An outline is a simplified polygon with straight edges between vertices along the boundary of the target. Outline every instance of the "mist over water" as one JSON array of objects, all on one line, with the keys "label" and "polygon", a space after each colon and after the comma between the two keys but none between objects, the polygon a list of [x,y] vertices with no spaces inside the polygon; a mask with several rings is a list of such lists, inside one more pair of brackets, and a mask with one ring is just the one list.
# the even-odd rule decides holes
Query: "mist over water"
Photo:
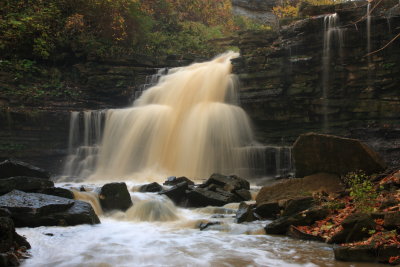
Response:
[{"label": "mist over water", "polygon": [[103,139],[99,152],[97,164],[94,172],[89,178],[93,180],[136,180],[140,177],[146,179],[157,174],[164,179],[166,175],[185,176],[193,178],[206,178],[214,172],[231,173],[246,175],[249,169],[249,153],[241,149],[254,143],[253,134],[248,116],[237,104],[237,90],[235,77],[231,73],[231,59],[237,57],[239,53],[227,52],[208,62],[196,63],[186,67],[177,68],[170,70],[168,75],[162,77],[158,84],[146,90],[139,99],[135,101],[132,107],[123,109],[115,109],[107,111]]}]

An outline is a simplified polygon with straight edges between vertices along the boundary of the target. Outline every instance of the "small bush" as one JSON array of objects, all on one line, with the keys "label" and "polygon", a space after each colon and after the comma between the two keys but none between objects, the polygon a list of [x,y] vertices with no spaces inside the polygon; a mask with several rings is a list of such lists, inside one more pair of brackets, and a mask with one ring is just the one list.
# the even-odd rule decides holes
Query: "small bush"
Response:
[{"label": "small bush", "polygon": [[350,195],[353,199],[354,207],[361,212],[366,212],[368,213],[373,211],[375,207],[377,200],[378,194],[376,191],[374,184],[370,181],[370,177],[366,175],[363,171],[358,171],[354,172],[350,172],[344,177],[344,181],[350,190]]}]

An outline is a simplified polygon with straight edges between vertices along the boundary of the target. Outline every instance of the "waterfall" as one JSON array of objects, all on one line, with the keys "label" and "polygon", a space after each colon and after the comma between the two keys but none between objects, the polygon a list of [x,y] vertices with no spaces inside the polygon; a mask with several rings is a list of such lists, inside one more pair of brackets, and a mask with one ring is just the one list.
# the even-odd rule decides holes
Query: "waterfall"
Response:
[{"label": "waterfall", "polygon": [[339,19],[336,13],[334,14],[326,15],[324,18],[324,35],[323,42],[322,69],[322,104],[323,122],[322,129],[324,133],[328,132],[329,128],[328,124],[329,124],[328,116],[329,110],[328,111],[329,103],[329,94],[331,83],[332,83],[331,66],[332,51],[335,44],[339,44],[339,51],[343,44],[343,31],[338,26]]},{"label": "waterfall", "polygon": [[64,169],[64,177],[72,177],[89,178],[93,180],[103,180],[162,181],[169,176],[186,176],[193,179],[205,179],[215,172],[240,175],[246,178],[268,176],[287,176],[292,172],[290,148],[260,145],[255,141],[250,121],[246,113],[239,107],[238,84],[237,76],[231,74],[231,59],[238,56],[237,52],[228,52],[208,62],[196,63],[189,66],[171,69],[160,69],[157,74],[147,79],[146,84],[156,83],[155,85],[142,91],[140,96],[129,108],[100,111],[71,112],[69,154]]},{"label": "waterfall", "polygon": [[135,100],[139,98],[143,93],[145,90],[157,84],[159,80],[162,76],[167,74],[169,70],[168,68],[159,68],[156,73],[152,75],[146,76],[145,81],[145,83],[141,85],[134,91],[133,100]]}]

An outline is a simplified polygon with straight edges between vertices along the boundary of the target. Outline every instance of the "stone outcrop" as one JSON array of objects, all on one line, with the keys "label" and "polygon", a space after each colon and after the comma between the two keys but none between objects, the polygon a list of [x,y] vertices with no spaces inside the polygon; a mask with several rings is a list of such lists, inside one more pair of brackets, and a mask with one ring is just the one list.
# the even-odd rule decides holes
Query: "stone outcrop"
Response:
[{"label": "stone outcrop", "polygon": [[[337,13],[339,26],[343,34],[343,44],[340,49],[337,36],[332,36],[331,51],[328,73],[330,77],[324,77],[324,68],[322,62],[324,43],[324,14],[307,18],[286,27],[281,28],[279,32],[269,31],[250,31],[242,32],[237,41],[242,57],[233,60],[234,72],[238,74],[241,85],[240,97],[241,104],[253,120],[257,130],[257,137],[265,143],[292,143],[300,134],[312,131],[321,132],[362,139],[372,146],[395,164],[399,163],[400,148],[398,147],[400,102],[398,96],[398,85],[400,81],[400,49],[399,40],[395,41],[385,49],[368,57],[367,44],[367,31],[365,15],[367,11],[365,1],[353,1],[331,7],[326,13]],[[371,51],[381,48],[399,33],[400,19],[399,8],[389,8],[398,5],[398,0],[373,1],[372,5],[380,3],[371,13]],[[323,79],[328,79],[328,85],[324,90]],[[325,89],[327,98],[323,99]],[[354,21],[359,21],[355,26]]]},{"label": "stone outcrop", "polygon": [[368,174],[379,173],[385,169],[386,165],[377,153],[363,143],[358,140],[338,137],[336,136],[311,133],[300,135],[294,144],[293,149],[293,155],[295,163],[296,177],[302,177],[322,172],[342,175],[359,170],[362,170]]},{"label": "stone outcrop", "polygon": [[197,185],[188,184],[192,181],[184,179],[179,183],[168,189],[165,189],[158,194],[167,195],[176,205],[187,207],[195,207],[218,206],[222,206],[234,202],[246,201],[251,199],[251,195],[249,191],[250,185],[248,181],[242,178],[232,175],[228,176],[219,174],[213,174],[203,184]]}]

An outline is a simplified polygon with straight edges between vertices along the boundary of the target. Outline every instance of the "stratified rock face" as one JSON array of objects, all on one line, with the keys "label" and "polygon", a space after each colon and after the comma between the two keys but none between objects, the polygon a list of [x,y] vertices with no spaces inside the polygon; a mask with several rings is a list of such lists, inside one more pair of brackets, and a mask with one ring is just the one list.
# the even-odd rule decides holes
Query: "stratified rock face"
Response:
[{"label": "stratified rock face", "polygon": [[51,226],[70,226],[82,224],[95,224],[100,222],[93,209],[89,203],[53,196],[35,193],[25,193],[21,191],[15,190],[0,197],[0,208],[5,208],[9,210],[16,227],[28,227]]},{"label": "stratified rock face", "polygon": [[276,16],[272,12],[273,7],[279,4],[279,0],[232,0],[233,13],[236,15],[241,15],[260,22],[266,24],[272,25],[273,26],[277,24],[277,20]]},{"label": "stratified rock face", "polygon": [[110,183],[105,185],[101,188],[99,196],[100,203],[104,211],[118,210],[125,211],[133,205],[129,192],[125,183]]},{"label": "stratified rock face", "polygon": [[0,163],[0,178],[6,178],[20,176],[34,177],[48,179],[50,178],[50,174],[46,171],[37,167],[31,165],[27,163],[15,160],[6,160]]},{"label": "stratified rock face", "polygon": [[[387,151],[388,157],[399,159],[400,149],[395,144],[399,141],[400,107],[398,88],[400,81],[400,40],[397,40],[383,50],[367,58],[367,33],[366,20],[361,20],[355,28],[353,22],[359,20],[367,13],[365,1],[358,2],[353,1],[322,10],[337,13],[338,23],[343,35],[343,44],[340,49],[338,35],[332,36],[327,94],[327,101],[323,99],[323,91],[324,69],[323,65],[324,31],[324,15],[308,18],[283,28],[279,32],[267,31],[250,31],[242,32],[237,41],[242,57],[233,60],[233,70],[239,77],[241,85],[241,104],[252,119],[258,131],[257,138],[265,143],[291,143],[301,134],[313,131],[322,133],[325,122],[327,126],[327,133],[367,140],[381,151]],[[371,51],[381,48],[399,33],[400,21],[400,8],[389,10],[389,6],[398,4],[398,1],[384,1],[373,11],[371,19]]]},{"label": "stratified rock face", "polygon": [[339,137],[335,136],[311,133],[300,136],[294,144],[293,149],[293,153],[297,177],[302,177],[320,172],[333,173],[343,175],[353,171],[362,170],[369,174],[375,173],[384,170],[386,166],[378,154],[358,140]]}]

